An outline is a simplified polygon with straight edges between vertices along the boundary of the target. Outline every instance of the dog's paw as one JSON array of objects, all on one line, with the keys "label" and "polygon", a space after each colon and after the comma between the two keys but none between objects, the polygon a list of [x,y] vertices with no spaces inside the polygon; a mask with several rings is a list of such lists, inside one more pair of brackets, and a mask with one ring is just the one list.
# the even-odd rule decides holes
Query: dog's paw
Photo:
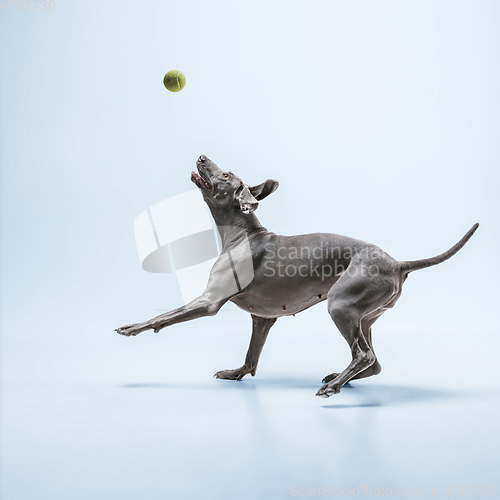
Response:
[{"label": "dog's paw", "polygon": [[223,370],[218,372],[214,374],[214,377],[219,379],[236,380],[238,381],[242,379],[246,374],[251,373],[243,367],[240,368],[232,370]]},{"label": "dog's paw", "polygon": [[331,395],[338,394],[340,391],[341,387],[330,382],[324,385],[320,388],[316,394],[316,396],[327,398],[331,396]]},{"label": "dog's paw", "polygon": [[334,380],[340,374],[338,373],[333,373],[324,377],[324,378],[322,381],[323,385],[324,384],[328,383]]},{"label": "dog's paw", "polygon": [[133,324],[129,325],[126,325],[126,326],[115,329],[116,332],[121,335],[126,336],[133,336],[137,335],[143,331],[144,329],[142,324]]}]

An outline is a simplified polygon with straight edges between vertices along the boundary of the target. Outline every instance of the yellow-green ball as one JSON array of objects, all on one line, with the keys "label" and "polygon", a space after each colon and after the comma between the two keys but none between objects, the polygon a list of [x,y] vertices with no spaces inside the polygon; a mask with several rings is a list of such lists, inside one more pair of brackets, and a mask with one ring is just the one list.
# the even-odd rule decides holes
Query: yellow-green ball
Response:
[{"label": "yellow-green ball", "polygon": [[169,91],[174,92],[178,92],[183,89],[186,83],[186,78],[184,74],[180,71],[176,70],[169,70],[165,75],[163,81],[165,86]]}]

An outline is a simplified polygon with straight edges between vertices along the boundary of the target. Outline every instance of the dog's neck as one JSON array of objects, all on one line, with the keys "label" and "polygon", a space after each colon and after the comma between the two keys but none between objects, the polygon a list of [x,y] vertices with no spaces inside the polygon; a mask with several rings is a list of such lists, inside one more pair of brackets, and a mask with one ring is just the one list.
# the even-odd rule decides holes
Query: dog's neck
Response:
[{"label": "dog's neck", "polygon": [[244,214],[238,209],[227,212],[225,209],[223,212],[209,206],[211,212],[217,226],[221,238],[223,250],[231,246],[240,242],[242,238],[258,231],[266,231],[266,228],[263,227],[254,213],[248,214]]}]

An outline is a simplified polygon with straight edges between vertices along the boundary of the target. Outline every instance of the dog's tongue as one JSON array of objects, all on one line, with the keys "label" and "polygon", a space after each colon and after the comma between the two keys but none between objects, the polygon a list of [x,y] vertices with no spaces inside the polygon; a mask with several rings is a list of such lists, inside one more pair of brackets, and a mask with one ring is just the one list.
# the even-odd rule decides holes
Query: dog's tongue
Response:
[{"label": "dog's tongue", "polygon": [[193,171],[191,174],[191,180],[197,184],[199,186],[197,187],[202,187],[206,189],[210,189],[210,185],[205,181],[204,180],[200,175]]}]

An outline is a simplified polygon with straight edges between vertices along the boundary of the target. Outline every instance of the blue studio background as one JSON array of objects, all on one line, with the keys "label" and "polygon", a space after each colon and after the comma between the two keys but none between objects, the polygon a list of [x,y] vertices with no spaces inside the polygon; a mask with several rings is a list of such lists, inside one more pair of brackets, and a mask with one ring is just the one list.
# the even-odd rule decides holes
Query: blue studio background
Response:
[{"label": "blue studio background", "polygon": [[[278,499],[305,494],[305,488],[390,488],[394,495],[428,496],[430,487],[444,498],[447,485],[498,485],[500,390],[498,308],[500,109],[500,4],[494,0],[400,0],[147,1],[55,1],[47,11],[33,2],[6,2],[0,11],[1,311],[1,495],[4,500],[163,499]],[[193,188],[189,174],[201,153],[251,184],[278,178],[281,188],[260,204],[257,214],[265,227],[278,233],[336,232],[375,243],[400,260],[427,258],[448,249],[477,221],[482,226],[462,251],[445,264],[410,275],[398,304],[374,325],[374,345],[383,369],[379,376],[353,383],[328,400],[314,397],[324,375],[348,365],[350,350],[327,314],[325,303],[274,325],[256,375],[238,383],[212,379],[213,372],[242,365],[252,326],[248,315],[229,304],[217,315],[127,339],[112,330],[125,324],[142,321],[183,303],[174,276],[145,273],[139,265],[133,231],[134,217],[156,202]],[[188,79],[184,91],[173,94],[163,88],[162,77],[169,69],[181,69]]]}]

